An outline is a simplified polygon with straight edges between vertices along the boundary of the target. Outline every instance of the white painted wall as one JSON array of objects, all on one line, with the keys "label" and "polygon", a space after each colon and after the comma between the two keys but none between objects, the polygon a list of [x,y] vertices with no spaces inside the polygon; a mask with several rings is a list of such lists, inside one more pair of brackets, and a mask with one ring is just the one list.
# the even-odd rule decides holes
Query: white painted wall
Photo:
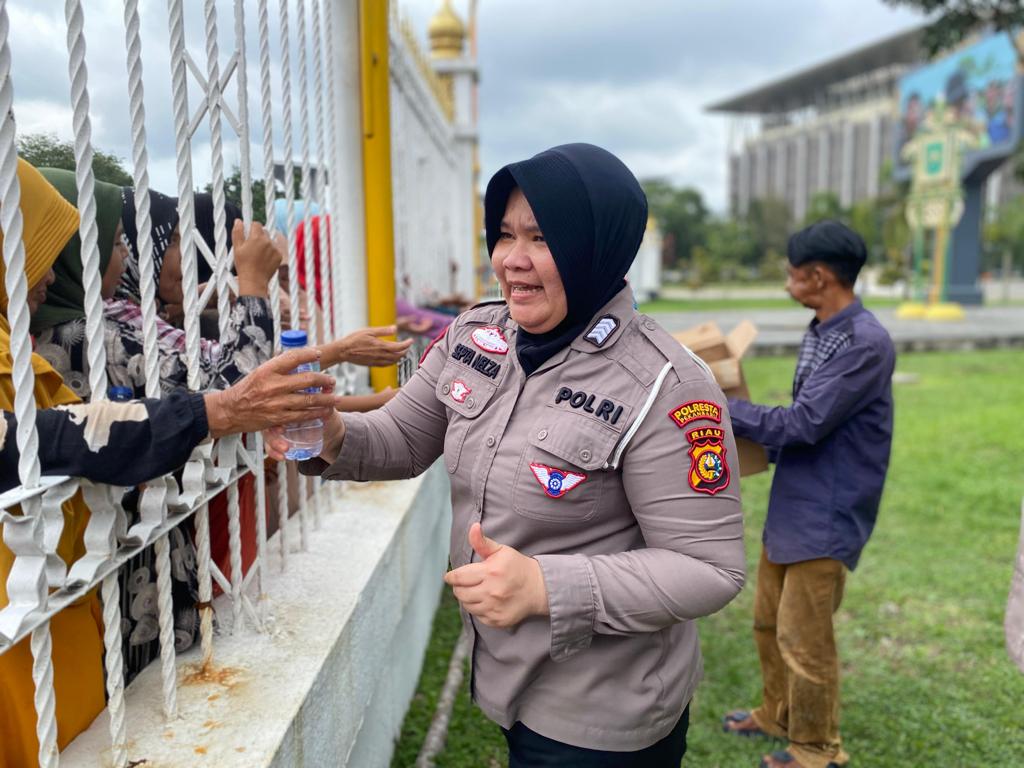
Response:
[{"label": "white painted wall", "polygon": [[[455,126],[445,117],[417,65],[416,56],[404,35],[393,29],[390,50],[391,89],[390,94],[396,281],[399,295],[417,304],[432,303],[438,298],[457,291],[472,297],[475,291],[473,236],[473,173],[472,150],[476,130],[457,117]],[[458,82],[464,91],[467,74],[462,73]]]},{"label": "white painted wall", "polygon": [[662,247],[662,235],[654,219],[649,218],[643,241],[627,277],[635,297],[638,302],[650,300],[660,292],[662,282],[661,269]]},{"label": "white painted wall", "polygon": [[[216,602],[221,635],[215,645],[214,668],[207,681],[187,682],[198,658],[198,646],[179,657],[179,718],[170,723],[163,722],[158,664],[151,665],[127,688],[129,759],[164,768],[206,766],[221,768],[320,768],[338,766],[373,768],[388,766],[404,715],[416,686],[447,562],[450,510],[448,477],[440,463],[423,476],[413,480],[385,483],[350,484],[325,516],[322,529],[310,537],[310,552],[291,554],[285,574],[272,556],[268,609],[273,618],[268,632],[230,634],[230,608],[222,597]],[[62,766],[98,766],[110,752],[106,712],[60,756]],[[272,554],[278,544],[276,536],[269,544]]]}]

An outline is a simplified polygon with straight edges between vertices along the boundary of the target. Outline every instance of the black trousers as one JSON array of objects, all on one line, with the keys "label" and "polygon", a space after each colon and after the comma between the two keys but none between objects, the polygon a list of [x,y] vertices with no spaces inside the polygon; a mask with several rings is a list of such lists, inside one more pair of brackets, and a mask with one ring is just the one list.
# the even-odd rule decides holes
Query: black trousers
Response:
[{"label": "black trousers", "polygon": [[689,721],[689,706],[687,706],[673,730],[661,740],[642,750],[631,752],[619,752],[589,749],[566,744],[543,736],[533,731],[520,722],[516,722],[510,730],[502,729],[509,748],[509,768],[678,768],[686,750],[686,738]]}]

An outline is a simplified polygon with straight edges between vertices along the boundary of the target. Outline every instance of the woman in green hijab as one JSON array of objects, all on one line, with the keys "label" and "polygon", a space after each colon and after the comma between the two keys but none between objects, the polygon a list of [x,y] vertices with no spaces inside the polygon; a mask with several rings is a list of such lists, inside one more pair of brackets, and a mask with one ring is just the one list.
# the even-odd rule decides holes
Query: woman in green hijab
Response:
[{"label": "woman in green hijab", "polygon": [[[85,399],[90,397],[84,339],[85,297],[80,237],[76,233],[62,251],[53,266],[55,281],[48,289],[46,300],[32,317],[31,330],[37,337],[37,351],[52,364],[76,394]],[[103,278],[101,293],[104,300],[111,298],[121,279],[127,252],[122,225],[122,198],[120,186],[95,181],[96,220],[101,273]],[[40,172],[60,193],[66,200],[77,206],[77,188],[74,173],[63,169],[41,168]]]},{"label": "woman in green hijab", "polygon": [[[55,280],[47,290],[47,299],[32,317],[31,330],[37,334],[37,352],[53,365],[71,388],[85,400],[90,399],[85,338],[85,297],[80,237],[75,233],[53,265]],[[123,621],[126,625],[122,639],[125,684],[129,682],[159,654],[154,547],[149,547],[134,557],[119,573]],[[123,194],[119,186],[97,181],[95,185],[96,218],[102,282],[101,293],[104,301],[112,298],[121,281],[129,248],[123,232]],[[174,609],[176,650],[183,651],[194,642],[198,631],[196,553],[186,529],[176,528],[170,532],[172,569],[172,602]],[[74,172],[43,167],[40,172],[68,202],[77,205],[77,189]],[[104,336],[108,355],[119,346],[119,326],[104,319]],[[128,504],[130,516],[128,524],[136,522],[137,511]]]}]

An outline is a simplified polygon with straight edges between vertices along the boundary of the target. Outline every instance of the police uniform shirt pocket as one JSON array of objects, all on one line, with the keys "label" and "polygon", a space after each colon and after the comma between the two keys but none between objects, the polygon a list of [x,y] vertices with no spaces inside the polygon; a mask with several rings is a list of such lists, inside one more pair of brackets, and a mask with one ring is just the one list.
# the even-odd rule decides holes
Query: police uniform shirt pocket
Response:
[{"label": "police uniform shirt pocket", "polygon": [[453,475],[458,469],[464,444],[473,422],[485,409],[497,390],[497,385],[487,377],[467,368],[456,361],[449,360],[438,378],[435,390],[435,397],[449,409],[449,422],[444,441],[444,457],[447,470]]},{"label": "police uniform shirt pocket", "polygon": [[455,362],[449,361],[438,378],[435,390],[436,398],[454,412],[457,416],[473,420],[483,411],[497,389],[497,385],[488,378]]},{"label": "police uniform shirt pocket", "polygon": [[512,504],[516,513],[529,518],[558,523],[568,523],[590,520],[595,514],[604,484],[612,472],[604,468],[620,435],[589,417],[555,409],[545,409],[541,419],[533,425],[521,455],[514,482]]}]

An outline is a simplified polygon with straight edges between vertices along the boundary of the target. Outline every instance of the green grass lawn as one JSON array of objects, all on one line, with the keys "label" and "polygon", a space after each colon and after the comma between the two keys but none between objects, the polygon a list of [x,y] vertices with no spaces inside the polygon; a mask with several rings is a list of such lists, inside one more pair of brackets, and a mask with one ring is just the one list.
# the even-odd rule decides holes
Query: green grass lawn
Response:
[{"label": "green grass lawn", "polygon": [[[837,623],[843,669],[842,733],[854,767],[872,768],[1024,766],[1024,676],[1006,659],[1002,620],[1017,538],[1021,497],[1024,492],[1024,355],[1014,350],[947,354],[906,354],[899,359],[898,372],[917,375],[916,381],[895,385],[897,405],[894,452],[879,523],[856,572],[850,576]],[[755,765],[768,743],[740,739],[720,733],[719,719],[729,708],[756,705],[761,684],[750,630],[754,575],[771,476],[767,473],[742,481],[750,570],[747,588],[725,610],[700,622],[706,674],[693,703],[686,766],[697,768],[742,768]],[[459,626],[456,604],[447,595],[437,615],[420,686],[405,722],[393,766],[412,766],[433,712]],[[475,768],[506,765],[502,734],[473,707],[464,689],[453,714],[446,750],[438,757],[437,766]],[[745,365],[755,400],[785,403],[794,365],[792,359],[752,358]]]}]

